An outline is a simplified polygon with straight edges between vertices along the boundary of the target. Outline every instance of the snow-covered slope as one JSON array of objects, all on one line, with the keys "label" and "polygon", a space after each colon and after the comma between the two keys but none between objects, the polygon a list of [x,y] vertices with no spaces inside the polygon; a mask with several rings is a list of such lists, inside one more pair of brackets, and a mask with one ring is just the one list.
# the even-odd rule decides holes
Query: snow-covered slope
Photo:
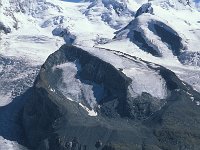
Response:
[{"label": "snow-covered slope", "polygon": [[[176,72],[182,79],[186,81],[196,88],[199,92],[200,89],[199,84],[199,60],[200,44],[199,32],[200,26],[199,21],[200,17],[200,13],[192,8],[181,10],[172,9],[166,10],[158,6],[152,5],[154,11],[153,14],[147,13],[143,14],[138,17],[134,19],[124,28],[114,33],[116,34],[112,41],[102,45],[96,45],[96,47],[101,47],[109,49],[118,50],[120,46],[122,48],[120,51],[143,59],[152,62],[163,65],[172,70]],[[190,71],[193,75],[193,82],[186,77]],[[177,68],[179,70],[184,70],[184,73],[178,74]],[[187,75],[183,75],[185,72]]]},{"label": "snow-covered slope", "polygon": [[91,1],[91,3],[87,8],[82,10],[85,15],[86,15],[88,19],[94,22],[104,21],[107,24],[113,28],[118,29],[122,27],[126,24],[128,23],[128,22],[134,15],[133,9],[130,6],[129,8],[128,1],[126,0],[98,0],[96,1]]},{"label": "snow-covered slope", "polygon": [[[191,7],[195,7],[195,3],[196,5],[195,1],[187,0],[151,0],[147,1],[150,2],[154,5],[158,6],[164,9],[170,10],[172,8],[178,10],[183,10],[187,9]],[[148,2],[145,0],[135,0],[137,3],[142,4]]]},{"label": "snow-covered slope", "polygon": [[13,141],[11,141],[7,140],[0,136],[0,149],[3,150],[28,150],[26,148]]}]

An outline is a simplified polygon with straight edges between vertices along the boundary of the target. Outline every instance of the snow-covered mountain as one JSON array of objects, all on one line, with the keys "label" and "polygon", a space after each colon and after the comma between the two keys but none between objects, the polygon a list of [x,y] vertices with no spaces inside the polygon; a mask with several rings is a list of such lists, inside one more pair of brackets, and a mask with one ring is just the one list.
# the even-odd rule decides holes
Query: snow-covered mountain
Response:
[{"label": "snow-covered mountain", "polygon": [[[121,51],[128,54],[133,55],[148,61],[163,65],[178,73],[177,74],[185,81],[189,83],[195,87],[199,92],[199,76],[195,75],[199,69],[199,40],[200,42],[199,33],[199,12],[194,9],[189,8],[187,9],[185,8],[180,10],[172,9],[166,10],[159,7],[153,5],[147,7],[146,4],[143,7],[143,12],[147,11],[149,13],[144,13],[134,19],[125,27],[115,32],[115,36],[112,40],[107,43],[103,45],[96,46],[116,50],[118,50],[118,46],[123,47]],[[178,74],[179,70],[186,70],[190,69],[187,71],[193,74],[192,78],[193,78],[192,84],[190,79],[183,74],[185,73]],[[149,7],[153,8],[152,9],[150,14]],[[191,15],[192,17],[188,17]]]},{"label": "snow-covered mountain", "polygon": [[89,20],[96,22],[103,21],[113,28],[115,29],[119,29],[129,22],[128,21],[134,16],[134,10],[129,7],[128,2],[127,0],[120,0],[122,1],[114,0],[99,0],[95,1],[91,1],[91,4],[83,11],[86,16],[87,16]]},{"label": "snow-covered mountain", "polygon": [[[145,98],[147,97],[152,100],[150,106],[155,111],[162,110],[170,97],[168,84],[169,80],[159,73],[162,69],[160,67],[171,70],[180,79],[182,89],[189,93],[188,97],[191,107],[195,107],[194,110],[199,109],[200,100],[195,92],[200,92],[200,13],[198,4],[193,1],[182,0],[88,0],[76,3],[57,0],[0,0],[0,98],[0,137],[0,148],[21,149],[20,144],[24,145],[23,130],[16,116],[21,110],[24,105],[24,99],[20,101],[23,93],[32,86],[36,76],[37,79],[34,86],[38,88],[38,83],[41,83],[45,90],[51,94],[60,93],[71,102],[75,102],[91,116],[101,116],[100,111],[105,110],[104,115],[115,116],[125,114],[126,117],[134,118],[141,111],[136,110],[139,106],[126,113],[120,109],[118,113],[113,112],[110,108],[117,107],[120,102],[121,96],[114,87],[119,75],[120,81],[128,81],[126,91],[120,91],[119,93],[128,93],[125,103],[127,106],[132,106],[132,99],[138,99],[133,103],[135,106],[139,99],[146,103]],[[65,43],[81,48],[80,52],[85,62],[86,58],[94,60],[85,64],[77,60],[81,56],[73,56],[74,62],[67,58],[62,62],[54,64],[48,56],[56,51]],[[88,73],[88,68],[95,72],[92,68],[101,63],[103,67],[112,65],[108,72],[115,72],[116,76],[115,82],[108,82],[111,74],[106,75],[104,69],[100,69],[100,75],[104,76],[104,80],[97,74],[98,79],[90,78],[94,75]],[[52,65],[47,72],[42,73],[38,70],[48,57],[45,66]],[[107,103],[106,100],[111,101],[116,97],[120,99],[115,103]],[[56,53],[50,56],[60,59],[63,58]],[[69,112],[80,108],[73,105]],[[118,130],[118,127],[112,125],[116,122],[110,123],[114,130]],[[38,79],[37,74],[44,75],[42,79]],[[86,51],[90,55],[86,57],[82,51]],[[55,70],[62,70],[62,76]],[[84,75],[77,76],[81,71]],[[180,81],[176,78],[176,85]],[[88,79],[84,74],[88,74]],[[53,85],[43,85],[46,83]],[[107,121],[102,121],[107,125]],[[55,75],[56,79],[52,81]],[[172,75],[171,79],[176,77]],[[194,90],[190,89],[190,85]]]}]

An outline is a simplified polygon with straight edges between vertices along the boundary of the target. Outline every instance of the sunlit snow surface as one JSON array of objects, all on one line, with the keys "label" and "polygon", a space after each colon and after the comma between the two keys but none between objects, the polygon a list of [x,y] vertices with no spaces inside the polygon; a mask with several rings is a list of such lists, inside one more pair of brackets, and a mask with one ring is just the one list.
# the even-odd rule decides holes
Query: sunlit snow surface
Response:
[{"label": "sunlit snow surface", "polygon": [[3,150],[29,150],[24,147],[13,141],[11,141],[7,140],[0,136],[0,149]]}]

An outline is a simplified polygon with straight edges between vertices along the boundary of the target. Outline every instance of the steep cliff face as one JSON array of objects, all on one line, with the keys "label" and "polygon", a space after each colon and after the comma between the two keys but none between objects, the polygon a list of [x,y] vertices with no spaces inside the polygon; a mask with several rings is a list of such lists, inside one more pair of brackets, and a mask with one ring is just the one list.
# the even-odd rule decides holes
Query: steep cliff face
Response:
[{"label": "steep cliff face", "polygon": [[[65,143],[70,141],[73,137],[77,137],[80,143],[93,150],[95,142],[100,139],[105,144],[110,141],[118,148],[124,149],[161,149],[166,148],[171,149],[183,146],[187,147],[198,148],[199,139],[194,136],[200,132],[193,133],[199,128],[195,120],[200,120],[197,114],[200,111],[197,105],[200,99],[200,95],[189,86],[178,79],[174,73],[160,66],[137,59],[124,54],[103,49],[80,48],[64,45],[61,48],[49,57],[42,67],[33,87],[32,92],[24,108],[23,122],[27,137],[32,148],[37,149],[60,149]],[[190,125],[193,129],[185,131],[188,125],[188,120],[194,124]],[[185,142],[192,137],[193,143]],[[190,114],[194,115],[196,119],[190,119]],[[178,112],[175,107],[179,108]],[[136,68],[140,65],[140,69]],[[171,139],[172,134],[174,139]]]}]

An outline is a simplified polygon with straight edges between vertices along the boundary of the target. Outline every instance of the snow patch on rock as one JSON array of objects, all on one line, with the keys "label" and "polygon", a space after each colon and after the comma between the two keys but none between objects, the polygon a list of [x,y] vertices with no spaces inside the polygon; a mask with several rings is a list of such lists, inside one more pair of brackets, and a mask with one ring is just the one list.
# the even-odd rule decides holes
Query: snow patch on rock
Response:
[{"label": "snow patch on rock", "polygon": [[93,83],[86,81],[81,80],[78,75],[78,71],[80,71],[81,67],[77,60],[75,63],[69,62],[63,64],[57,65],[59,66],[54,66],[53,70],[60,69],[62,70],[62,77],[61,79],[62,81],[58,83],[58,90],[62,92],[64,96],[79,103],[84,103],[93,109],[97,106],[97,102],[101,100],[104,96],[105,93],[104,88],[103,86]]},{"label": "snow patch on rock", "polygon": [[123,72],[124,73],[132,79],[132,83],[129,87],[129,91],[132,96],[132,97],[136,97],[144,92],[148,93],[157,98],[162,99],[166,98],[167,97],[166,84],[164,79],[157,73],[147,68],[141,68],[137,67],[139,68],[124,69]]},{"label": "snow patch on rock", "polygon": [[97,116],[97,111],[96,113],[93,109],[91,110],[87,108],[87,107],[80,103],[79,104],[83,109],[87,111],[89,116],[94,116],[92,117]]},{"label": "snow patch on rock", "polygon": [[16,142],[15,141],[11,141],[4,139],[1,135],[0,138],[0,149],[3,150],[28,150],[28,149],[20,145]]}]

